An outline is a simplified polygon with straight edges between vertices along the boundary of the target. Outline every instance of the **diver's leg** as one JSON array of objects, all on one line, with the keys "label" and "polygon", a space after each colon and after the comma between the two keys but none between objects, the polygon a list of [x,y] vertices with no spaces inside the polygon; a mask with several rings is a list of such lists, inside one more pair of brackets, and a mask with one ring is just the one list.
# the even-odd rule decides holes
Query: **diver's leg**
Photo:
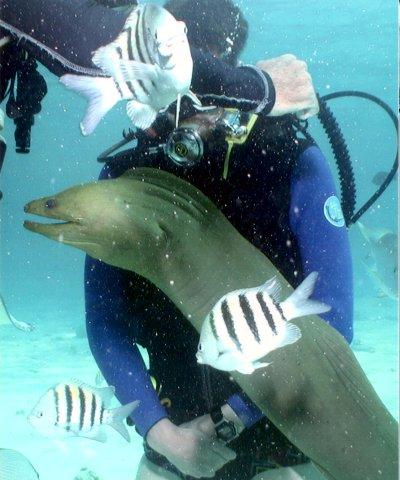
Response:
[{"label": "diver's leg", "polygon": [[136,476],[136,480],[179,480],[183,477],[180,477],[162,467],[155,464],[148,459],[147,459],[146,455],[143,455],[140,461],[138,469]]},{"label": "diver's leg", "polygon": [[304,464],[291,467],[287,467],[269,470],[258,474],[251,480],[324,480],[324,478],[311,463],[306,463],[308,464]]}]

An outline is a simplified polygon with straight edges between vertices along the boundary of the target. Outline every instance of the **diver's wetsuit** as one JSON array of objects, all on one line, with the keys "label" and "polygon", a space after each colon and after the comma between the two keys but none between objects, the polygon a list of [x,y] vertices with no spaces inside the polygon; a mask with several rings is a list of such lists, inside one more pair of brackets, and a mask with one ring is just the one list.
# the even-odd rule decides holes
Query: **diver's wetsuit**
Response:
[{"label": "diver's wetsuit", "polygon": [[[210,379],[205,382],[204,369],[196,363],[198,335],[168,298],[154,286],[139,276],[87,257],[85,271],[86,314],[88,339],[94,356],[107,382],[116,387],[116,395],[122,404],[138,398],[141,402],[132,417],[140,434],[144,436],[157,421],[167,416],[177,424],[209,412],[211,403],[221,405],[228,402],[248,427],[232,445],[237,452],[237,459],[220,470],[215,477],[224,480],[246,480],[268,466],[287,465],[304,462],[305,458],[262,415],[226,373],[209,369]],[[187,169],[176,167],[163,156],[147,156],[144,151],[133,152],[103,170],[100,178],[113,178],[123,173],[131,165],[150,165],[168,170],[187,179],[210,197],[242,235],[267,255],[294,287],[311,271],[318,271],[320,276],[313,297],[331,305],[333,309],[322,317],[345,336],[349,342],[352,337],[352,276],[350,252],[346,228],[340,225],[340,218],[334,210],[334,183],[326,161],[317,147],[296,142],[289,136],[266,139],[272,121],[261,117],[246,144],[233,150],[227,181],[222,179],[223,151],[216,151],[197,166]],[[113,39],[123,25],[125,15],[100,7],[94,7],[89,16],[82,14],[82,0],[69,1],[57,0],[49,16],[49,4],[39,0],[31,0],[29,15],[17,10],[23,7],[25,0],[5,0],[1,18],[9,24],[3,31],[17,35],[15,28],[31,35],[23,45],[56,75],[67,72],[76,73],[75,64],[91,69],[90,52]],[[224,94],[260,101],[265,93],[259,76],[249,68],[235,69],[193,49],[194,66],[193,89],[196,93]],[[152,376],[157,380],[159,396],[153,386],[136,343],[146,347],[149,353]],[[172,466],[154,452],[147,450],[148,458],[174,471]],[[44,18],[32,31],[32,18]],[[72,33],[64,26],[71,23]]]},{"label": "diver's wetsuit", "polygon": [[[319,271],[319,278],[313,297],[332,305],[332,311],[321,316],[351,341],[352,335],[352,271],[349,245],[346,227],[333,225],[335,216],[326,212],[326,201],[335,195],[334,182],[327,162],[317,147],[302,142],[298,145],[283,138],[272,140],[262,145],[258,144],[250,137],[247,144],[233,152],[227,181],[222,179],[223,153],[205,160],[198,166],[187,169],[177,167],[163,157],[146,156],[140,152],[122,156],[120,161],[103,169],[100,178],[113,178],[123,173],[128,166],[149,165],[168,170],[188,180],[211,198],[241,234],[266,254],[293,285],[298,285],[303,277],[312,271]],[[144,436],[151,426],[167,415],[178,424],[210,411],[202,368],[195,362],[198,334],[166,296],[147,281],[139,276],[87,257],[85,275],[87,330],[91,349],[107,382],[116,386],[117,397],[123,403],[135,398],[142,402],[132,416],[140,433]],[[216,478],[226,480],[247,480],[266,467],[302,463],[306,460],[279,432],[263,418],[261,413],[229,378],[225,373],[210,369],[211,401],[220,405],[228,402],[249,428],[231,445],[237,452],[237,459],[218,471]],[[134,341],[147,348],[150,357],[151,373],[161,386],[160,398],[171,402],[169,409],[162,406]],[[173,470],[157,454],[148,451],[149,459]],[[259,128],[267,127],[267,119],[263,119]]]}]

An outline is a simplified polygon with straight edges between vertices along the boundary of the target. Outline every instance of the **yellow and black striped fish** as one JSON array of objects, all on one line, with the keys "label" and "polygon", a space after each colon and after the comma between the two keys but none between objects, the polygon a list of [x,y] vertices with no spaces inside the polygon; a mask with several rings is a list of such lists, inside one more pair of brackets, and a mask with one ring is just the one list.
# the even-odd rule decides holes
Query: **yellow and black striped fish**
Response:
[{"label": "yellow and black striped fish", "polygon": [[307,315],[324,313],[330,310],[329,306],[321,302],[308,299],[313,291],[318,275],[313,271],[285,301],[279,302],[280,286],[275,277],[259,287],[233,291],[223,296],[215,305],[203,323],[198,350],[196,355],[198,363],[210,365],[217,369],[228,371],[237,371],[244,374],[252,374],[256,368],[267,367],[269,363],[258,361],[263,357],[275,349],[294,343],[301,338],[301,330],[295,325],[288,322],[292,319]]},{"label": "yellow and black striped fish", "polygon": [[129,442],[130,437],[127,429],[123,422],[134,410],[138,404],[137,400],[114,409],[110,410],[108,406],[115,392],[114,387],[96,388],[81,383],[60,383],[46,392],[39,400],[27,420],[41,433],[47,436],[81,436],[105,442],[106,438],[105,432],[100,427],[108,424],[121,434]]},{"label": "yellow and black striped fish", "polygon": [[61,77],[60,81],[69,88],[86,97],[89,103],[85,116],[81,124],[81,130],[84,135],[90,134],[108,111],[120,100],[127,100],[127,114],[137,128],[145,129],[151,126],[159,111],[165,109],[176,100],[180,101],[181,95],[190,95],[198,103],[197,99],[189,91],[192,75],[193,65],[184,22],[178,21],[164,8],[151,4],[143,4],[138,6],[129,14],[122,31],[114,41],[97,49],[92,56],[92,61],[102,71],[103,76],[86,76],[67,74]]}]

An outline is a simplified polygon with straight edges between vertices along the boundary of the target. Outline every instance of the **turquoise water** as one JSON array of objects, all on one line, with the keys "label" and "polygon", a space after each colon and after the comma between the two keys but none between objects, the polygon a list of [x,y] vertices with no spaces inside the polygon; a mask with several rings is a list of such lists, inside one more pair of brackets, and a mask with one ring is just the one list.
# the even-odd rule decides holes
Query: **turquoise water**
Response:
[{"label": "turquoise water", "polygon": [[[9,327],[1,327],[2,370],[0,380],[0,397],[3,406],[0,410],[0,444],[24,452],[37,467],[43,479],[72,480],[81,467],[89,466],[103,479],[132,479],[141,453],[140,439],[135,436],[133,449],[114,435],[106,445],[75,442],[56,444],[38,436],[26,422],[25,417],[45,388],[62,379],[76,377],[93,384],[97,371],[84,335],[83,271],[83,253],[23,230],[23,205],[32,199],[58,192],[69,186],[97,179],[100,167],[95,158],[105,148],[119,140],[122,129],[129,126],[122,104],[109,113],[91,137],[83,138],[79,131],[79,122],[83,115],[85,102],[59,85],[57,79],[42,69],[48,83],[49,92],[45,99],[32,131],[31,153],[24,157],[13,152],[13,124],[7,119],[3,133],[8,143],[8,152],[1,176],[3,198],[1,204],[1,293],[13,315],[18,319],[35,324],[35,333],[24,333]],[[250,38],[242,60],[247,63],[292,52],[307,62],[317,91],[322,95],[339,90],[356,89],[377,95],[397,111],[397,3],[391,0],[313,1],[301,2],[297,0],[277,1],[254,0],[240,2],[250,25]],[[350,233],[354,257],[355,287],[355,338],[353,348],[366,373],[391,413],[398,418],[397,323],[397,301],[380,295],[378,283],[367,271],[363,262],[369,251],[356,226],[351,228]],[[376,106],[364,100],[345,98],[331,103],[344,132],[352,158],[358,187],[358,206],[375,191],[371,180],[377,171],[390,169],[395,153],[395,132],[387,115]],[[386,229],[397,233],[397,183],[393,182],[371,210],[363,218],[364,224],[375,230]],[[312,132],[329,158],[334,160],[317,121],[312,120]]]}]

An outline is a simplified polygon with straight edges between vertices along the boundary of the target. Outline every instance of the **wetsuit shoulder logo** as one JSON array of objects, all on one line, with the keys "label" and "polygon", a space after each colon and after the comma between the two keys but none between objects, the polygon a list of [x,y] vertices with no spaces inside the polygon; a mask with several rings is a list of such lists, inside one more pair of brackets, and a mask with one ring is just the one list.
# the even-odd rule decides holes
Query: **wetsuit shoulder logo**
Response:
[{"label": "wetsuit shoulder logo", "polygon": [[327,220],[333,225],[337,227],[343,227],[345,224],[344,218],[342,210],[339,199],[333,195],[328,198],[325,202],[324,207],[324,214]]}]

